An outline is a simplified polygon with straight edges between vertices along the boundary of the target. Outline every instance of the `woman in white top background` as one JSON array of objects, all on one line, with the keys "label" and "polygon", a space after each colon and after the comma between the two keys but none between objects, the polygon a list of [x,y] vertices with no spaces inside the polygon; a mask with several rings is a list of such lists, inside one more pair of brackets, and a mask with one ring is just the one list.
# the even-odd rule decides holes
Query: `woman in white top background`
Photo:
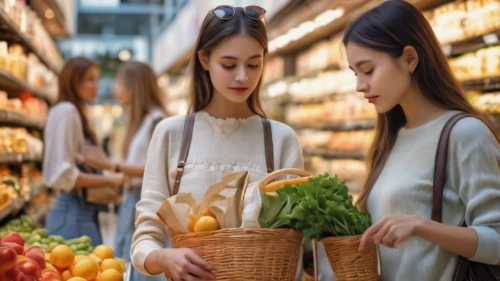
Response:
[{"label": "woman in white top background", "polygon": [[[114,163],[108,160],[99,147],[86,147],[85,159],[88,164],[94,167],[119,172],[127,175],[123,197],[123,201],[120,206],[114,246],[115,256],[120,257],[130,263],[130,250],[132,238],[135,231],[135,206],[140,199],[142,181],[148,148],[156,124],[166,117],[166,113],[161,96],[161,91],[157,83],[157,76],[148,64],[131,60],[119,66],[117,73],[115,95],[124,109],[125,115],[125,133],[122,146],[123,164]],[[140,277],[134,272],[130,280],[138,281]]]},{"label": "woman in white top background", "polygon": [[[476,262],[494,265],[500,262],[500,146],[497,139],[478,112],[465,98],[460,85],[454,76],[438,41],[430,25],[421,13],[407,1],[387,1],[362,15],[347,28],[343,38],[349,64],[357,76],[357,92],[363,92],[368,101],[373,103],[378,113],[376,136],[369,155],[369,174],[358,203],[371,213],[374,225],[364,233],[360,248],[371,240],[384,246],[380,248],[382,281],[415,280],[453,280],[459,255]],[[442,208],[442,223],[431,220],[431,212],[433,204],[433,181],[437,144],[444,125],[453,116],[462,111],[476,117],[462,119],[452,128],[449,144]],[[464,221],[468,227],[462,227]]]},{"label": "woman in white top background", "polygon": [[[266,117],[259,99],[261,80],[268,43],[264,16],[265,10],[256,6],[250,6],[245,8],[225,6],[219,6],[208,13],[202,25],[194,50],[191,63],[191,98],[192,104],[191,111],[195,113],[195,119],[191,144],[185,165],[179,191],[192,193],[197,200],[202,200],[209,186],[220,181],[224,175],[241,170],[249,171],[251,181],[258,181],[268,174],[265,149],[263,117]],[[170,196],[169,191],[174,185],[186,116],[170,117],[159,123],[153,135],[148,153],[141,198],[137,206],[136,232],[132,244],[132,263],[140,272],[150,275],[162,274],[176,281],[208,280],[214,277],[209,265],[189,249],[172,249],[165,229],[158,219],[156,213],[165,199]],[[274,169],[291,168],[303,168],[303,159],[301,149],[295,132],[287,125],[275,121],[271,122],[274,156]]]},{"label": "woman in white top background", "polygon": [[97,96],[100,71],[98,65],[86,58],[78,57],[67,61],[61,71],[59,78],[59,91],[58,102],[50,110],[45,128],[44,137],[43,177],[46,185],[58,191],[59,195],[48,215],[46,227],[50,235],[61,235],[66,239],[78,238],[83,235],[91,236],[94,247],[103,243],[98,223],[98,211],[106,207],[86,202],[84,196],[81,196],[83,188],[91,188],[107,186],[112,186],[118,190],[123,181],[122,177],[113,175],[107,176],[101,175],[100,171],[92,169],[87,166],[79,164],[77,160],[82,153],[87,142],[96,145],[97,141],[94,132],[89,124],[86,113],[86,103],[93,103]]}]

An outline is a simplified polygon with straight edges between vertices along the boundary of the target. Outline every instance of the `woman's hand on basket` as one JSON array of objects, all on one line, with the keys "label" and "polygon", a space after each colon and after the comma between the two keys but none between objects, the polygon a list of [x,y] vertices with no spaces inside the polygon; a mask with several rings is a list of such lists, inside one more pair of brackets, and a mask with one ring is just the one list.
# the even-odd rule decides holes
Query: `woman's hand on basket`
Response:
[{"label": "woman's hand on basket", "polygon": [[212,271],[212,267],[207,262],[202,259],[191,249],[185,248],[179,249],[162,249],[161,257],[162,257],[161,261],[164,269],[165,276],[174,280],[175,281],[191,281],[212,280],[216,278]]},{"label": "woman's hand on basket", "polygon": [[370,239],[377,245],[381,244],[389,248],[396,248],[403,242],[416,235],[416,229],[426,220],[422,216],[406,215],[404,216],[395,216],[385,217],[367,229],[363,235],[360,242],[359,250],[362,251]]}]

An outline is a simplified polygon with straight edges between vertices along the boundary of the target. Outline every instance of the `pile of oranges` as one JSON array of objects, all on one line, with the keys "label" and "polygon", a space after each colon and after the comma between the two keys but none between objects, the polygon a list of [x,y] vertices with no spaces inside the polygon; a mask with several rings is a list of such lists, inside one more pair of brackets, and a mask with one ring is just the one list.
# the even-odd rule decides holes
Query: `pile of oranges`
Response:
[{"label": "pile of oranges", "polygon": [[113,251],[111,247],[104,245],[97,246],[89,256],[77,255],[66,245],[59,245],[52,250],[50,254],[45,254],[46,261],[55,267],[61,275],[63,281],[123,281],[123,273],[125,270],[125,263],[119,259],[115,259]]}]

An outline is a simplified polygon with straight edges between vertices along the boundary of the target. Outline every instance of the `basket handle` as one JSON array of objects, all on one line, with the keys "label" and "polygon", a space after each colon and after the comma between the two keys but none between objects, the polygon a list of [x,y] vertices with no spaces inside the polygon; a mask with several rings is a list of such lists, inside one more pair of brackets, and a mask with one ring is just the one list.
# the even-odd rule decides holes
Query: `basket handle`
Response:
[{"label": "basket handle", "polygon": [[314,281],[319,281],[318,270],[318,265],[317,248],[317,243],[318,243],[316,239],[313,239],[312,242],[313,256],[314,274]]},{"label": "basket handle", "polygon": [[302,177],[306,177],[311,176],[311,174],[305,170],[293,168],[285,168],[287,169],[283,169],[275,171],[271,173],[270,173],[259,182],[259,188],[262,189],[273,180],[278,177],[284,175],[294,175]]}]

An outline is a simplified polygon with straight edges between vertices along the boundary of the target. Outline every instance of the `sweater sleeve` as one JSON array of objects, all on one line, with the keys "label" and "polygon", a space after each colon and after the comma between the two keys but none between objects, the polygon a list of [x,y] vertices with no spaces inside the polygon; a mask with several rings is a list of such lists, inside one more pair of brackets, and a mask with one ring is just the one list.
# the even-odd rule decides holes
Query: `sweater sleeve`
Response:
[{"label": "sweater sleeve", "polygon": [[490,264],[500,264],[500,258],[500,212],[500,146],[494,135],[484,123],[474,118],[465,118],[458,122],[452,130],[450,144],[450,166],[449,164],[451,186],[457,188],[460,197],[465,207],[465,222],[471,228],[476,230],[478,235],[478,247],[472,261]]},{"label": "sweater sleeve", "polygon": [[78,111],[72,104],[66,103],[61,103],[54,107],[51,111],[48,118],[45,133],[45,143],[43,162],[43,178],[46,185],[55,189],[70,192],[73,188],[80,172],[76,165],[76,156],[80,153],[81,145],[83,145],[83,132],[80,117]]},{"label": "sweater sleeve", "polygon": [[294,168],[300,169],[304,169],[304,160],[301,147],[297,136],[294,130],[288,126],[284,124],[278,124],[283,126],[284,135],[283,139],[283,143],[281,145],[281,150],[279,155],[275,155],[275,157],[280,157],[279,163],[281,163],[281,167],[275,167],[275,169]]},{"label": "sweater sleeve", "polygon": [[156,213],[163,203],[169,196],[170,184],[167,173],[169,158],[168,154],[170,125],[167,120],[160,122],[154,131],[148,151],[142,187],[141,198],[136,207],[136,230],[132,239],[131,254],[133,266],[144,275],[152,276],[145,268],[145,263],[146,259],[151,252],[165,247],[168,238],[167,233],[165,228],[159,220]]}]

